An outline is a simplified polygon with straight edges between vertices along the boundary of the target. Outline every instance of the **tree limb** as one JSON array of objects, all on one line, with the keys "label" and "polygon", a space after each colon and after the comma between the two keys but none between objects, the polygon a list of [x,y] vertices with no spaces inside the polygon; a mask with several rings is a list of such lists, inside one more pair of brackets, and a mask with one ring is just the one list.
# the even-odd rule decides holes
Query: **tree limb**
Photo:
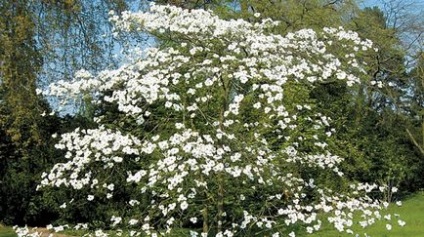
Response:
[{"label": "tree limb", "polygon": [[410,129],[406,129],[407,132],[410,138],[414,144],[420,151],[424,156],[424,148],[420,146],[415,138],[409,130]]}]

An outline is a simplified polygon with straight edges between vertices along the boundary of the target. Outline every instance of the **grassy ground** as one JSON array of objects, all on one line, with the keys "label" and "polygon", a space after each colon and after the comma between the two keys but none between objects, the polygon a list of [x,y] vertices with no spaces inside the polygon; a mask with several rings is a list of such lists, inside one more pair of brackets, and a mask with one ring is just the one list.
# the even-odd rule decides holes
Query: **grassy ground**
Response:
[{"label": "grassy ground", "polygon": [[12,228],[4,227],[1,225],[0,226],[0,237],[16,237],[16,235]]},{"label": "grassy ground", "polygon": [[[387,222],[382,221],[375,224],[365,229],[359,227],[355,229],[360,233],[366,233],[370,236],[375,237],[424,237],[424,192],[421,192],[410,197],[406,199],[401,207],[392,204],[387,213],[396,213],[400,215],[400,219],[404,220],[406,222],[406,226],[400,227],[397,223],[397,219],[392,217],[391,223],[393,227],[391,231],[386,230],[386,226]],[[323,228],[323,230],[312,235],[307,236],[314,237],[352,237],[352,235],[346,234],[342,234],[334,230],[328,226]],[[362,234],[361,236],[366,236]]]},{"label": "grassy ground", "polygon": [[[0,226],[0,237],[17,237],[16,233],[15,232],[11,227],[5,227],[1,225]],[[38,232],[39,232],[43,233],[41,237],[47,237],[49,236],[51,232],[44,228],[38,228]],[[53,237],[71,237],[75,235],[70,234],[54,233],[53,232]]]},{"label": "grassy ground", "polygon": [[[354,229],[360,233],[366,233],[370,236],[375,237],[424,237],[424,192],[421,192],[406,199],[401,207],[392,204],[388,211],[390,213],[395,213],[399,214],[402,220],[406,221],[406,226],[400,227],[397,223],[397,219],[392,217],[392,225],[393,227],[391,231],[386,230],[386,222],[380,222],[372,226],[365,229],[358,228]],[[311,235],[306,235],[309,237],[351,237],[354,235],[339,233],[329,226],[325,226],[322,230]],[[16,236],[12,228],[0,226],[0,237],[14,237]],[[62,237],[66,235],[58,235]],[[70,234],[75,236],[74,233]]]}]

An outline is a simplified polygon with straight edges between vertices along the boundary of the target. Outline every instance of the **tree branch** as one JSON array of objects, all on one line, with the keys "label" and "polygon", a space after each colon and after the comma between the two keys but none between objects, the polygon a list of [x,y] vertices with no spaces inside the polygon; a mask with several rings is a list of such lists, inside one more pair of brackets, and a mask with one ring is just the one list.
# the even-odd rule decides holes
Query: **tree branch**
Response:
[{"label": "tree branch", "polygon": [[409,130],[410,129],[406,129],[407,132],[410,138],[414,144],[420,151],[424,156],[424,148],[419,145],[415,138]]}]

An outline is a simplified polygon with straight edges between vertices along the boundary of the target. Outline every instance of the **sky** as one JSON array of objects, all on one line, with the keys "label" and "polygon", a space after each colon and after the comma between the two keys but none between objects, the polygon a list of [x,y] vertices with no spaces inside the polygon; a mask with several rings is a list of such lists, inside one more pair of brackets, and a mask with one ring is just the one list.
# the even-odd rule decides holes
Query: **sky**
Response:
[{"label": "sky", "polygon": [[401,33],[400,37],[408,51],[413,54],[413,53],[424,49],[424,0],[358,0],[358,5],[361,7],[371,7],[376,6],[380,8],[386,16],[388,20],[388,27],[393,27]]},{"label": "sky", "polygon": [[403,9],[408,12],[409,11],[423,12],[424,10],[424,0],[357,0],[359,6],[364,7],[370,7],[377,6],[382,10],[386,7],[390,6],[394,6],[398,7],[405,6],[407,6]]}]

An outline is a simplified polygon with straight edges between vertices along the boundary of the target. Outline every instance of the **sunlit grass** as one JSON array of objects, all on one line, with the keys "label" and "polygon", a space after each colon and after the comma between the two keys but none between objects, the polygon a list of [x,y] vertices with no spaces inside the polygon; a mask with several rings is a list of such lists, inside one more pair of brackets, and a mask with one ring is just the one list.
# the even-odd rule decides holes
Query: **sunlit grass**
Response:
[{"label": "sunlit grass", "polygon": [[[399,207],[393,204],[384,213],[400,214],[400,218],[395,218],[392,214],[392,220],[388,222],[384,221],[381,221],[371,226],[364,229],[360,227],[353,228],[360,233],[365,233],[373,237],[419,237],[424,236],[424,192],[420,192],[404,200],[403,205]],[[314,234],[307,236],[316,237],[341,237],[354,236],[344,233],[340,233],[330,226],[325,226],[322,230]],[[405,221],[406,225],[402,227],[397,224],[398,219]],[[387,223],[391,224],[392,228],[389,232],[386,228]],[[364,234],[359,236],[365,236]]]}]

